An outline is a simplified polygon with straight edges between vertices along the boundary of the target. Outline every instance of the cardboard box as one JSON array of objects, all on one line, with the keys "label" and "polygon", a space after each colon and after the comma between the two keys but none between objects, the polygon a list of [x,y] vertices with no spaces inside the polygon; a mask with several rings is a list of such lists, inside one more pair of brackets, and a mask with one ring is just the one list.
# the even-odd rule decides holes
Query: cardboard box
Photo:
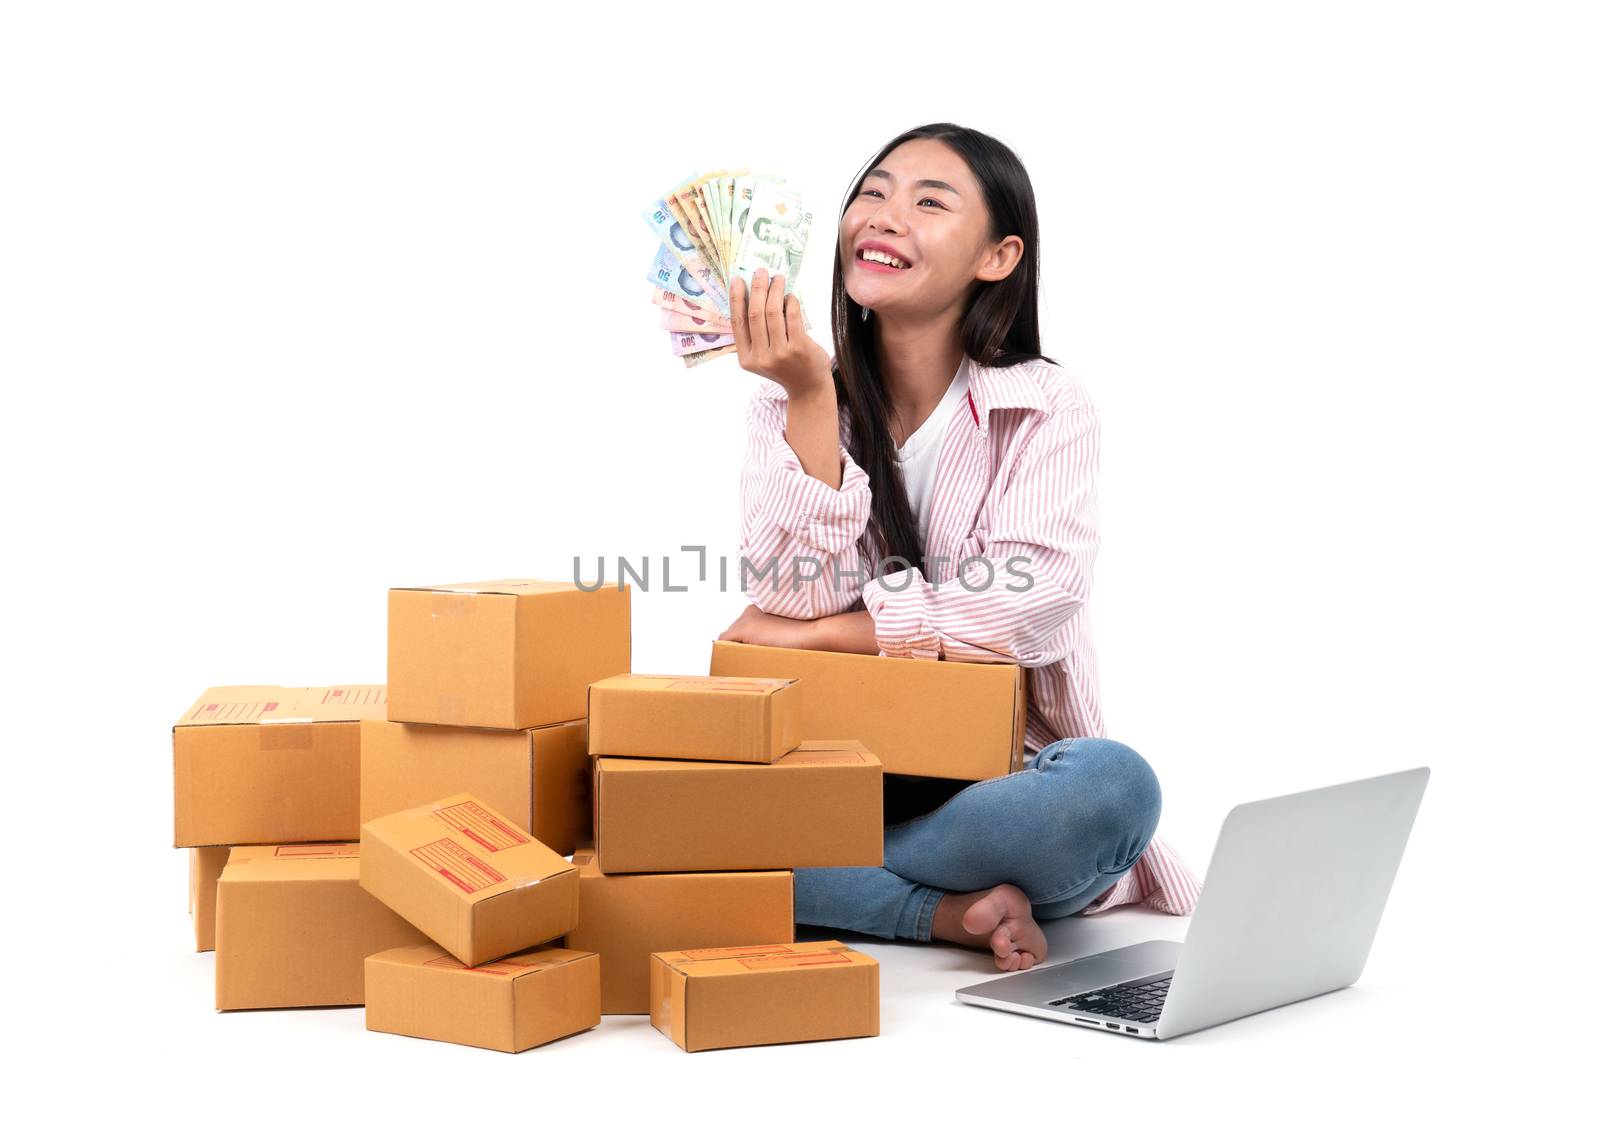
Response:
[{"label": "cardboard box", "polygon": [[579,925],[564,937],[566,947],[597,952],[601,957],[602,1012],[606,1014],[644,1014],[650,1012],[650,956],[652,952],[742,944],[788,942],[794,937],[792,871],[702,872],[658,874],[601,874],[592,851],[582,849],[572,857],[579,870]]},{"label": "cardboard box", "polygon": [[578,869],[468,792],[366,822],[362,826],[361,885],[469,967],[553,940],[577,926]]},{"label": "cardboard box", "polygon": [[630,591],[613,585],[586,592],[570,582],[500,581],[418,588],[398,588],[389,590],[388,660],[389,718],[396,721],[516,729],[584,719],[588,684],[631,668]]},{"label": "cardboard box", "polygon": [[219,1010],[363,1004],[363,961],[373,953],[426,940],[419,931],[361,889],[357,843],[235,847],[217,884],[216,1005]]},{"label": "cardboard box", "polygon": [[592,769],[586,745],[586,724],[581,720],[533,729],[507,730],[401,724],[373,719],[362,724],[360,817],[363,822],[448,796],[466,786],[488,806],[563,856],[592,841]]},{"label": "cardboard box", "polygon": [[596,759],[596,849],[598,866],[604,873],[659,871],[791,869],[796,867],[881,865],[883,856],[882,771],[878,758],[855,741],[806,741],[771,764],[737,764],[718,762],[602,757]]},{"label": "cardboard box", "polygon": [[174,794],[174,846],[185,847],[354,840],[358,834],[360,721],[384,716],[384,689],[380,686],[285,688],[273,686],[234,686],[208,689],[173,729]]},{"label": "cardboard box", "polygon": [[193,848],[189,849],[189,911],[192,916],[197,953],[215,950],[215,918],[216,884],[228,860],[231,848],[224,846]]},{"label": "cardboard box", "polygon": [[624,674],[591,683],[588,696],[589,751],[596,755],[690,759],[768,763],[800,744],[802,685],[790,679]]},{"label": "cardboard box", "polygon": [[428,944],[379,952],[366,960],[366,1027],[371,1030],[517,1053],[596,1026],[600,1021],[600,959],[596,954],[559,948],[540,948],[468,968],[436,945]]},{"label": "cardboard box", "polygon": [[651,959],[651,1024],[686,1051],[879,1035],[879,978],[877,961],[834,940],[655,953]]},{"label": "cardboard box", "polygon": [[801,680],[803,688],[802,733],[806,738],[858,738],[880,758],[886,773],[978,781],[1021,770],[1027,709],[1026,669],[1010,664],[983,664],[790,649],[717,641],[713,645],[709,673],[726,676],[787,676]]}]

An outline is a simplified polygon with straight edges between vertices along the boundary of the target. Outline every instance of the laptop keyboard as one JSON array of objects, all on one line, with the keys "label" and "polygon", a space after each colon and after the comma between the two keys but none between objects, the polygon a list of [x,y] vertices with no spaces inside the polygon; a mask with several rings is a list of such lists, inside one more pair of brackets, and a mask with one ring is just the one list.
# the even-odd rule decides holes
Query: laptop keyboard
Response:
[{"label": "laptop keyboard", "polygon": [[1103,1017],[1139,1023],[1153,1023],[1158,1019],[1171,982],[1172,973],[1157,977],[1132,981],[1084,993],[1075,994],[1048,1002],[1053,1006],[1063,1006],[1070,1010],[1096,1014]]}]

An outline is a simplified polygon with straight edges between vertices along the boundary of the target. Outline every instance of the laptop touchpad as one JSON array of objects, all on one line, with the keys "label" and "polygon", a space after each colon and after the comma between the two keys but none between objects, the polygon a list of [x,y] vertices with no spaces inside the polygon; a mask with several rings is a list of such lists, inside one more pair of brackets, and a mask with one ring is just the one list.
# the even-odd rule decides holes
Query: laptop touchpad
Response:
[{"label": "laptop touchpad", "polygon": [[1118,952],[1108,952],[1063,965],[1051,978],[1051,986],[1060,995],[1102,987],[1134,979],[1145,974],[1139,962],[1125,958]]},{"label": "laptop touchpad", "polygon": [[1179,943],[1164,941],[1143,942],[1065,964],[1055,971],[1053,982],[1060,995],[1121,983],[1168,971],[1175,966]]}]

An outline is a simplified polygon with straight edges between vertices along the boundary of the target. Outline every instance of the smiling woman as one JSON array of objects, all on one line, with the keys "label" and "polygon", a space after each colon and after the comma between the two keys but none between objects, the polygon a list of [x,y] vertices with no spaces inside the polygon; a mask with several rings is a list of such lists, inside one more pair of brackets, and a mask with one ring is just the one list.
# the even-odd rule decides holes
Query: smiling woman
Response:
[{"label": "smiling woman", "polygon": [[804,331],[800,302],[776,277],[733,286],[732,323],[741,366],[767,380],[752,397],[741,486],[743,585],[752,603],[722,638],[799,648],[1021,665],[1030,670],[1025,769],[925,800],[928,787],[888,776],[884,866],[796,870],[796,920],[879,935],[987,946],[1002,969],[1029,968],[1048,951],[1039,921],[1141,901],[1170,913],[1190,913],[1199,887],[1179,857],[1155,835],[1162,794],[1151,766],[1131,748],[1103,737],[1096,662],[1087,607],[1098,540],[1098,412],[1082,384],[1041,352],[1038,317],[1038,222],[1031,181],[1014,152],[988,134],[938,122],[891,139],[865,167],[844,202],[833,274],[833,358]]}]

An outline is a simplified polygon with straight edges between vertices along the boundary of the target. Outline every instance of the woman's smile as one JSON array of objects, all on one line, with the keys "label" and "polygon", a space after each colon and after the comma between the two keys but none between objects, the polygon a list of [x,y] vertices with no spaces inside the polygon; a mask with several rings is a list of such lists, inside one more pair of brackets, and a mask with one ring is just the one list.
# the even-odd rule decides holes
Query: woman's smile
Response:
[{"label": "woman's smile", "polygon": [[866,269],[876,272],[895,274],[906,272],[912,268],[911,261],[884,243],[869,240],[861,243],[856,250],[855,263]]}]

